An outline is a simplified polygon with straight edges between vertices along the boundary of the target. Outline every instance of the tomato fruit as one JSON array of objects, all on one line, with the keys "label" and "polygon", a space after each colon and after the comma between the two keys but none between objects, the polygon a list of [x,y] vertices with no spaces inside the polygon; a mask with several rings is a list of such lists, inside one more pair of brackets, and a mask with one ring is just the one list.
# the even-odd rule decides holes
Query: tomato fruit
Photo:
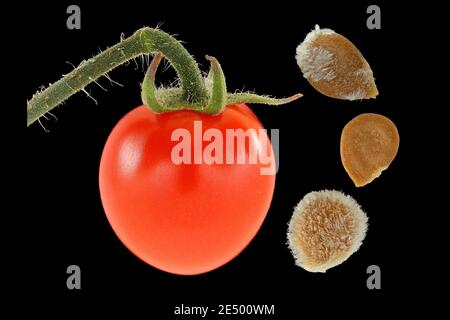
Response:
[{"label": "tomato fruit", "polygon": [[[172,141],[171,136],[175,129],[184,128],[194,136],[194,121],[201,121],[203,130],[214,128],[220,130],[225,138],[225,129],[264,129],[258,119],[245,104],[227,106],[223,113],[214,116],[193,111],[185,110],[157,114],[144,106],[137,107],[122,118],[112,131],[105,145],[100,163],[99,182],[102,203],[108,220],[116,234],[129,250],[145,262],[159,269],[172,273],[186,275],[200,274],[220,267],[238,255],[251,241],[263,223],[270,205],[274,191],[275,175],[262,175],[260,169],[265,166],[261,162],[241,164],[184,164],[176,164],[172,161],[171,152],[178,141]],[[250,144],[246,143],[245,152],[261,152],[263,143],[269,145],[268,156],[274,157],[269,138],[265,132]],[[202,149],[208,142],[202,141]]]}]

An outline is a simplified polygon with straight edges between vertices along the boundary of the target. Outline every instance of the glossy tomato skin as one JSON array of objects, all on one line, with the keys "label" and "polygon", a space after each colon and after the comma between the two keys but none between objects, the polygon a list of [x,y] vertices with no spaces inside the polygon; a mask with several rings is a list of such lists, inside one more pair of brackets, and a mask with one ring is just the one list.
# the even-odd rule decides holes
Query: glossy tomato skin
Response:
[{"label": "glossy tomato skin", "polygon": [[[261,226],[268,211],[274,191],[275,175],[262,175],[260,169],[269,166],[259,161],[255,164],[175,164],[171,157],[172,150],[180,141],[170,141],[174,130],[185,127],[190,133],[194,144],[194,121],[202,120],[203,132],[211,127],[221,131],[225,140],[225,129],[264,129],[257,118],[246,105],[229,105],[221,115],[213,116],[188,110],[156,114],[144,106],[136,108],[123,117],[113,130],[105,145],[100,163],[99,181],[102,204],[109,222],[116,234],[129,250],[145,262],[159,269],[172,273],[186,275],[200,274],[220,267],[238,255],[250,242]],[[245,153],[250,152],[249,148],[255,148],[261,153],[260,145],[267,143],[272,161],[274,156],[269,139],[264,132],[251,144],[246,144]],[[203,149],[209,142],[202,142]]]}]

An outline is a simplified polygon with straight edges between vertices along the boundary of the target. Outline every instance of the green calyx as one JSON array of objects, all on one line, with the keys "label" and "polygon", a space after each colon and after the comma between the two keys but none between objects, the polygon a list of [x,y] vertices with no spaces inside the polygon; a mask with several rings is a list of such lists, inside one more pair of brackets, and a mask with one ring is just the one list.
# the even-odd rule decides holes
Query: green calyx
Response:
[{"label": "green calyx", "polygon": [[[302,96],[301,94],[282,99],[271,98],[250,93],[227,93],[225,78],[221,66],[214,57],[205,56],[210,63],[210,70],[207,77],[203,77],[194,59],[174,37],[158,29],[142,28],[137,31],[131,36],[81,64],[71,72],[59,80],[33,96],[27,103],[27,125],[31,124],[60,104],[76,92],[85,91],[85,87],[121,64],[140,55],[154,53],[154,57],[144,78],[141,95],[143,103],[157,113],[187,109],[210,114],[217,114],[223,111],[226,105],[236,103],[259,103],[273,105],[285,104]],[[180,87],[157,89],[155,85],[155,77],[158,66],[164,56],[174,68],[179,79]]]},{"label": "green calyx", "polygon": [[227,93],[225,77],[222,69],[216,58],[209,56],[205,57],[211,63],[210,70],[207,77],[203,79],[203,84],[207,92],[207,99],[193,102],[186,99],[186,94],[183,90],[183,87],[179,87],[156,89],[155,84],[155,77],[157,69],[163,57],[161,53],[156,53],[150,65],[143,81],[141,94],[144,105],[148,106],[156,113],[180,110],[193,110],[210,114],[220,114],[228,104],[247,103],[255,103],[273,105],[279,105],[288,103],[301,97],[300,93],[287,98],[278,99],[245,92],[239,93]]}]

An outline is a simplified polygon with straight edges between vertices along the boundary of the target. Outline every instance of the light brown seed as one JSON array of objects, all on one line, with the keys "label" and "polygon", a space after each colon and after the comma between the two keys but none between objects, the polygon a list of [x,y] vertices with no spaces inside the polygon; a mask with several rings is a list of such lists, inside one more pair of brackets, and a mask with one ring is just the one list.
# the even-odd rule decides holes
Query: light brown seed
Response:
[{"label": "light brown seed", "polygon": [[321,29],[316,25],[315,29],[308,34],[303,42],[297,47],[296,54],[296,60],[304,76],[315,89],[324,95],[338,99],[351,100],[374,98],[379,94],[374,80],[373,73],[368,63],[358,49],[346,38],[330,29]]},{"label": "light brown seed", "polygon": [[297,265],[310,272],[323,272],[346,261],[351,255],[359,249],[366,234],[368,218],[354,199],[340,192],[324,190],[316,192],[310,192],[301,200],[295,209],[288,228],[288,245],[295,259]]},{"label": "light brown seed", "polygon": [[380,176],[382,171],[386,169],[394,159],[397,153],[399,146],[399,133],[394,123],[386,117],[378,114],[370,113],[366,113],[358,116],[347,123],[342,132],[340,144],[340,151],[342,163],[346,171],[357,187],[363,186],[371,182],[376,178]]}]

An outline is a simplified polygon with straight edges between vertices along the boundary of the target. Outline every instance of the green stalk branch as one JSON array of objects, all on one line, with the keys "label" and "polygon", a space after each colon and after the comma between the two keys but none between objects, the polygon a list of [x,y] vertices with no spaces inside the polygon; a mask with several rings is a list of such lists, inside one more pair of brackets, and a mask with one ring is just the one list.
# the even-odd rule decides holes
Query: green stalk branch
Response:
[{"label": "green stalk branch", "polygon": [[143,54],[147,54],[160,51],[175,69],[180,80],[182,90],[185,101],[202,103],[208,100],[208,96],[206,88],[199,69],[194,59],[180,43],[175,38],[164,32],[157,29],[147,28],[142,28],[128,38],[113,46],[96,56],[84,62],[78,67],[58,81],[39,93],[35,94],[27,104],[27,125],[29,126],[43,115],[77,92],[83,90],[85,86],[94,81],[111,70],[129,60]]},{"label": "green stalk branch", "polygon": [[[134,33],[133,35],[92,58],[83,62],[71,72],[42,91],[38,92],[27,103],[27,125],[29,126],[68,98],[79,91],[85,91],[85,87],[116,67],[131,59],[144,54],[157,53],[149,67],[142,84],[141,96],[144,104],[155,112],[164,112],[188,109],[211,114],[217,114],[222,112],[226,105],[234,103],[260,103],[272,105],[278,105],[287,103],[299,98],[301,94],[281,99],[272,98],[251,93],[227,93],[224,73],[218,61],[214,57],[206,56],[211,64],[209,75],[203,78],[196,62],[179,41],[165,32],[150,28],[142,28]],[[160,61],[164,56],[174,68],[180,81],[180,87],[166,88],[157,89],[155,83],[156,72]]]}]

